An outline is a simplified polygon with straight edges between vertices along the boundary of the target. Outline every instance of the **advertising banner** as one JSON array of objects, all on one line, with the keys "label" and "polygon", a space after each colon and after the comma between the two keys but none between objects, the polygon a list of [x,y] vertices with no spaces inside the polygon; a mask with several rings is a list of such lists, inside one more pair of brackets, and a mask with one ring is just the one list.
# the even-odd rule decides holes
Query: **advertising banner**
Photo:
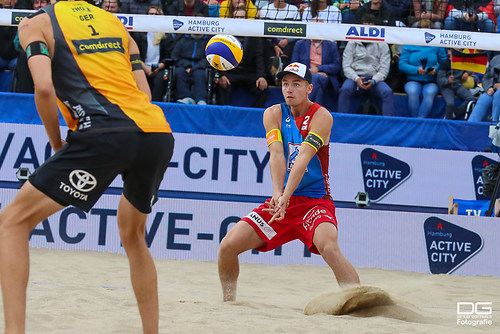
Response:
[{"label": "advertising banner", "polygon": [[[392,270],[400,270],[427,273],[444,273],[462,275],[483,275],[500,276],[500,267],[496,266],[500,241],[500,224],[492,224],[491,218],[448,215],[436,215],[363,209],[346,209],[338,208],[336,214],[339,226],[339,243],[343,253],[356,267],[370,267]],[[161,197],[148,218],[146,229],[146,240],[152,254],[157,259],[216,261],[219,243],[231,227],[255,207],[255,203],[174,199]],[[119,195],[104,195],[88,214],[74,207],[68,207],[37,225],[30,235],[30,246],[53,249],[70,249],[124,253],[119,238],[116,220]],[[242,262],[262,263],[274,265],[287,264],[326,265],[321,257],[312,253],[299,241],[293,241],[273,251],[264,253],[249,251],[239,256]],[[0,188],[0,203],[2,207],[12,200],[17,190]]]},{"label": "advertising banner", "polygon": [[[391,44],[425,45],[442,47],[465,48],[488,50],[500,50],[500,43],[491,43],[492,39],[498,38],[498,34],[479,32],[471,32],[447,30],[419,29],[413,29],[385,26],[370,26],[329,23],[327,30],[324,23],[313,22],[256,20],[245,20],[244,24],[239,24],[242,19],[235,19],[204,17],[162,16],[139,15],[118,13],[117,16],[128,30],[189,34],[228,34],[240,36],[253,36],[262,37],[268,36],[346,41],[352,40],[367,42],[385,42]],[[30,11],[0,9],[0,25],[17,25],[20,21]]]},{"label": "advertising banner", "polygon": [[[497,161],[497,155],[490,153],[483,153],[350,144],[330,143],[330,182],[334,201],[353,203],[358,192],[367,192],[372,203],[429,208],[447,208],[450,195],[458,199],[487,199],[482,193],[482,168]],[[272,194],[272,187],[269,169],[269,152],[264,138],[191,134],[175,134],[176,144],[173,157],[160,188],[164,196],[174,197],[234,201],[259,203]],[[0,182],[16,182],[16,172],[19,167],[26,167],[33,171],[52,154],[43,125],[12,124],[0,123]],[[118,176],[110,187],[119,188],[123,184]]]}]

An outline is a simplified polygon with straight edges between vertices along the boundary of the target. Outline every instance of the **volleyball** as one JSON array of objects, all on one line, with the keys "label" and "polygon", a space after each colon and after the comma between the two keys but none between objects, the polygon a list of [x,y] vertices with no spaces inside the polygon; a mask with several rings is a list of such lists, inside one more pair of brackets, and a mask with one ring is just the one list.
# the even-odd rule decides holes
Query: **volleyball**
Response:
[{"label": "volleyball", "polygon": [[231,35],[222,35],[214,35],[208,42],[205,51],[206,58],[211,66],[218,70],[227,71],[236,67],[241,61],[243,54],[242,46],[239,40],[235,37]]}]

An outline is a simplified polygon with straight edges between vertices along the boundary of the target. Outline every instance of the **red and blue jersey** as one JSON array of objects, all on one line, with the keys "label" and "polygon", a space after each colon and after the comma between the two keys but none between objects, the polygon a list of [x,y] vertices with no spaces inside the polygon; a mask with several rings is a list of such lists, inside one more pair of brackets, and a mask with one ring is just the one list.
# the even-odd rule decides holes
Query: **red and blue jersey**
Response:
[{"label": "red and blue jersey", "polygon": [[[288,180],[289,175],[299,151],[302,142],[309,132],[310,123],[312,118],[316,112],[321,106],[315,102],[304,115],[300,117],[293,117],[290,108],[286,103],[282,103],[281,108],[282,114],[281,131],[286,162],[286,168],[285,187]],[[293,194],[295,196],[302,196],[314,198],[331,198],[331,194],[329,184],[329,177],[328,173],[329,167],[329,143],[325,143],[318,151],[308,164],[304,175],[300,183]]]}]

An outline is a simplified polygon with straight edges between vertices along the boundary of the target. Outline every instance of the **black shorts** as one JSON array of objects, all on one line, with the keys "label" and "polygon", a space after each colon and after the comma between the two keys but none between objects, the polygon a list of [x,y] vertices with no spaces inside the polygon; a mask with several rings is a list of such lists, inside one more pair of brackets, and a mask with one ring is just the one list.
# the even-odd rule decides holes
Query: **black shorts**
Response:
[{"label": "black shorts", "polygon": [[152,206],[158,199],[158,189],[173,153],[174,139],[172,133],[153,133],[131,132],[109,133],[89,133],[74,131],[69,131],[67,139],[67,144],[38,168],[34,172],[29,179],[30,183],[39,190],[60,204],[65,206],[72,205],[88,212],[97,201],[117,175],[121,174],[124,182],[123,193],[133,206],[143,213],[150,213]]}]

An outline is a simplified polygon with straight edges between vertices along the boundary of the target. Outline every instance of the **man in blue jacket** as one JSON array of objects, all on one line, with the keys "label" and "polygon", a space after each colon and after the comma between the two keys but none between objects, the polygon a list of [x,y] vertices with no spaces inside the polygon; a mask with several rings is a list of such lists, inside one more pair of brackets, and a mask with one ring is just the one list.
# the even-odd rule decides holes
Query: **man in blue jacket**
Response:
[{"label": "man in blue jacket", "polygon": [[[334,107],[329,104],[335,104],[338,92],[339,83],[337,77],[340,67],[340,57],[336,42],[325,40],[298,40],[294,47],[291,62],[298,62],[308,65],[312,74],[312,82],[313,86],[312,91],[309,96],[310,100],[324,106],[328,106],[330,110]],[[331,103],[328,102],[330,97]]]}]

